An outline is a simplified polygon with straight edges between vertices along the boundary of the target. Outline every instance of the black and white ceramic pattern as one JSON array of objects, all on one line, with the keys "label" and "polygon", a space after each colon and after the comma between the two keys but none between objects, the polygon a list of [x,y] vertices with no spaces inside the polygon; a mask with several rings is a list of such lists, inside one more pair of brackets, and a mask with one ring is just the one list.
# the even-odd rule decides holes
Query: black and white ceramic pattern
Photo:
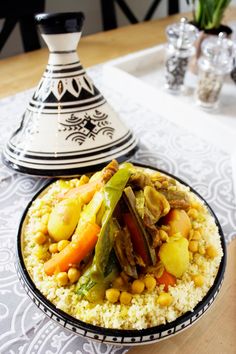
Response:
[{"label": "black and white ceramic pattern", "polygon": [[[226,246],[224,236],[219,221],[208,203],[194,189],[190,187],[191,191],[197,195],[206,205],[209,211],[214,218],[219,231],[223,251],[223,255],[218,272],[213,285],[201,302],[195,307],[193,312],[188,312],[183,315],[172,322],[162,325],[140,330],[123,330],[109,329],[92,325],[76,319],[55,307],[51,302],[46,299],[34,284],[26,268],[22,251],[23,233],[24,226],[26,219],[28,210],[34,200],[40,195],[45,193],[45,191],[53,181],[50,181],[47,185],[42,188],[34,197],[27,207],[22,217],[18,233],[17,246],[17,253],[16,268],[19,279],[25,290],[28,295],[38,308],[44,312],[44,314],[65,328],[81,336],[94,340],[109,344],[131,346],[151,343],[160,341],[176,334],[190,327],[203,316],[213,303],[219,292],[223,281],[226,263]],[[176,179],[186,186],[187,184],[175,176],[159,169],[152,167],[153,170],[162,172]],[[150,168],[150,166],[135,163],[137,165]]]},{"label": "black and white ceramic pattern", "polygon": [[115,112],[87,75],[79,60],[76,50],[81,34],[84,17],[83,13],[61,13],[57,14],[40,14],[35,16],[50,53],[48,64],[40,82],[22,118],[20,126],[11,137],[6,146],[3,153],[3,160],[6,165],[20,172],[43,176],[64,176],[78,174],[101,166],[114,158],[120,161],[125,160],[133,154],[137,147],[137,142],[131,131],[124,125]]}]

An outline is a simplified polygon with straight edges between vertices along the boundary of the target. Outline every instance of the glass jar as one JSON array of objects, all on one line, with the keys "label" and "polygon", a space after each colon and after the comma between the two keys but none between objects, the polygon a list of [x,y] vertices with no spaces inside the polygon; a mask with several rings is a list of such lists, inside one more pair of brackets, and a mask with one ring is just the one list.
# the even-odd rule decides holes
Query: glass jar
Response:
[{"label": "glass jar", "polygon": [[218,37],[212,36],[204,40],[201,47],[202,51],[202,55],[198,62],[199,72],[199,79],[196,94],[197,103],[202,107],[211,109],[213,108],[217,108],[219,101],[220,93],[225,79],[225,75],[231,71],[233,67],[233,63],[234,47],[233,42],[229,39],[227,39],[225,34],[221,32]]},{"label": "glass jar", "polygon": [[166,28],[166,34],[168,39],[168,43],[166,52],[165,73],[165,86],[169,91],[173,93],[177,93],[181,91],[184,87],[184,80],[188,65],[189,59],[195,52],[194,43],[198,35],[198,31],[197,28],[190,24],[188,22],[186,18],[181,18],[180,23],[175,23],[171,25]]}]

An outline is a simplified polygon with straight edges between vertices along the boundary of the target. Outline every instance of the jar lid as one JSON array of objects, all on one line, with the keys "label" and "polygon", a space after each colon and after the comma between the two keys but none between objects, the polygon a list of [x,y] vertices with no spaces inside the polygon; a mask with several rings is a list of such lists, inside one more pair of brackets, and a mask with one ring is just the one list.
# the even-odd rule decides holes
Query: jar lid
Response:
[{"label": "jar lid", "polygon": [[233,64],[233,60],[235,53],[235,47],[233,41],[227,38],[225,33],[221,32],[218,36],[211,36],[203,41],[201,48],[203,56],[202,60],[202,64],[207,64],[215,68],[215,69],[224,73],[231,72]]},{"label": "jar lid", "polygon": [[177,23],[167,26],[166,30],[166,34],[168,38],[169,44],[175,48],[173,49],[182,50],[190,50],[190,52],[193,48],[193,44],[198,36],[198,32],[199,32],[197,28],[191,24],[189,24],[187,19],[185,18],[181,18],[181,20]]}]

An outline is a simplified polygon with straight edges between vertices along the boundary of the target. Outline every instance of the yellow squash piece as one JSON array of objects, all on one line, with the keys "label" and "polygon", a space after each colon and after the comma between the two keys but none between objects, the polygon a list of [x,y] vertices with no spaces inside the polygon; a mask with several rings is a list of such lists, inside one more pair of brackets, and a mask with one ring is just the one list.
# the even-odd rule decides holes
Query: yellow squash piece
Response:
[{"label": "yellow squash piece", "polygon": [[75,229],[79,219],[81,207],[81,202],[77,199],[65,199],[58,203],[54,208],[51,213],[49,217],[48,226],[48,232],[52,239],[58,242],[58,241],[63,240],[68,240],[73,233]]},{"label": "yellow squash piece", "polygon": [[90,202],[84,207],[80,215],[80,218],[77,226],[75,232],[75,234],[79,234],[84,228],[87,223],[94,223],[98,222],[99,225],[98,219],[97,221],[96,218],[102,206],[103,201],[104,199],[103,192],[101,191],[97,191],[94,195]]},{"label": "yellow squash piece", "polygon": [[170,273],[175,276],[175,277],[180,278],[187,269],[189,264],[189,260],[188,241],[186,238],[182,237],[177,240],[171,241],[170,237],[170,242],[166,243],[163,244],[160,248],[159,255],[160,259],[164,265],[165,269]]}]

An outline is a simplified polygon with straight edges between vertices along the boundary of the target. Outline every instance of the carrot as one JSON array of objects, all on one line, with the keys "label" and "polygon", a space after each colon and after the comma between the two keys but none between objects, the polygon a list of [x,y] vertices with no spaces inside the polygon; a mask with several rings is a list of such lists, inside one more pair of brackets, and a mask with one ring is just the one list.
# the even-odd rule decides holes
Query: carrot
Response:
[{"label": "carrot", "polygon": [[85,184],[78,187],[76,187],[70,190],[61,196],[62,199],[69,198],[75,198],[79,197],[82,199],[83,203],[87,204],[93,197],[96,191],[100,190],[104,184],[103,180],[99,179],[98,180],[91,182],[89,182]]},{"label": "carrot", "polygon": [[176,280],[175,276],[174,276],[165,270],[164,269],[163,275],[162,273],[161,277],[157,278],[157,280],[158,284],[162,284],[164,285],[164,289],[167,293],[168,290],[169,285],[170,286],[174,286],[176,284]]},{"label": "carrot", "polygon": [[44,265],[44,269],[47,275],[53,275],[56,270],[63,272],[68,270],[71,264],[78,264],[82,260],[83,260],[88,253],[93,250],[96,244],[100,230],[100,227],[96,224],[88,223],[78,236],[66,246],[63,250],[47,261]]}]

